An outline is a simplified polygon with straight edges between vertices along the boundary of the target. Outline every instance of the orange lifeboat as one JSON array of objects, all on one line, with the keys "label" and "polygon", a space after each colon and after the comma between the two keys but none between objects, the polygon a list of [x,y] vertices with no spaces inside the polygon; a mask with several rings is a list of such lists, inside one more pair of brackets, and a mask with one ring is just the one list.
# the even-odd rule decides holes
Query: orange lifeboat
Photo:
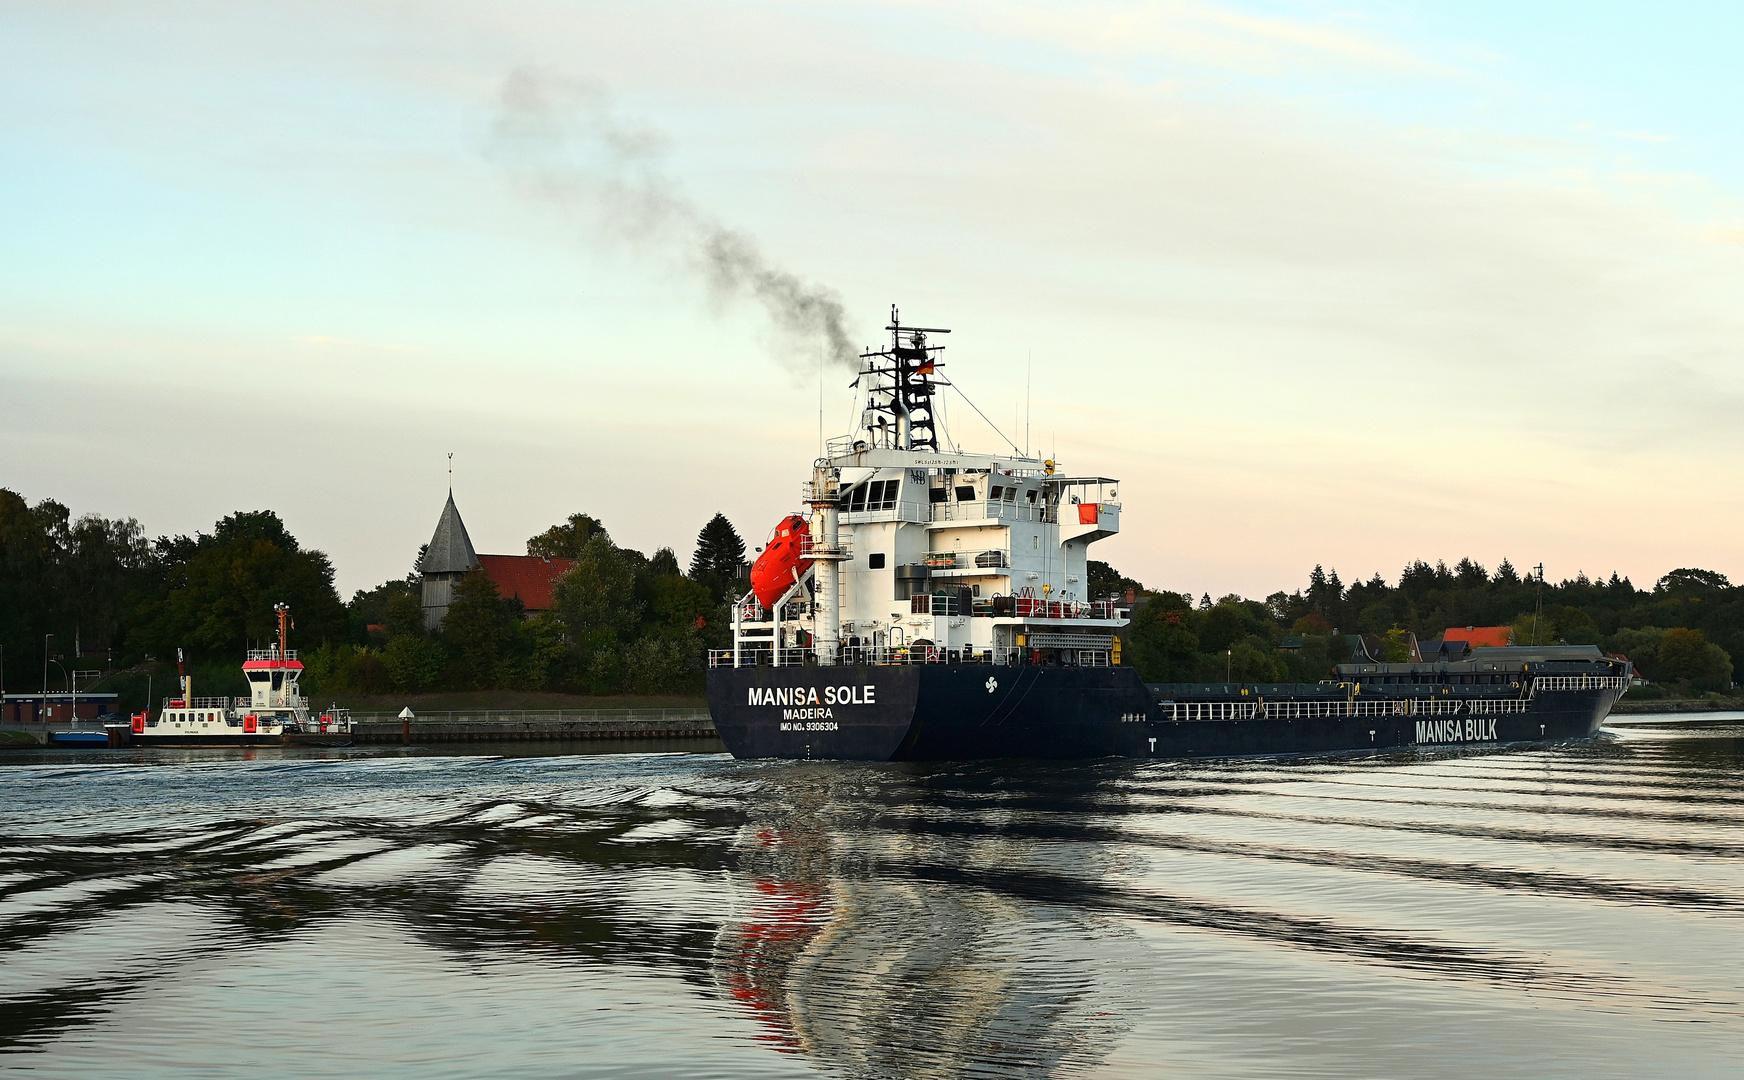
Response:
[{"label": "orange lifeboat", "polygon": [[804,548],[809,535],[808,521],[800,515],[788,515],[776,526],[767,545],[752,567],[750,580],[757,599],[764,608],[773,607],[783,594],[809,570],[812,561],[803,557]]}]

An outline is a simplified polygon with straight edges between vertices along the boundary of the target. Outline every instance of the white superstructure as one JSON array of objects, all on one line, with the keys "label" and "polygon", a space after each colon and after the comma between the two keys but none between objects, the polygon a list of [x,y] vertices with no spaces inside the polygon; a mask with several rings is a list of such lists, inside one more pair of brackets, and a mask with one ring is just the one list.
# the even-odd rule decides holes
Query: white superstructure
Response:
[{"label": "white superstructure", "polygon": [[969,662],[1007,663],[1043,658],[1069,664],[1119,663],[1118,630],[1126,624],[1126,610],[1114,600],[1090,600],[1087,569],[1091,543],[1120,531],[1119,483],[1111,478],[1062,476],[1052,461],[1021,455],[941,450],[932,412],[941,347],[929,344],[928,336],[949,331],[901,326],[893,308],[890,350],[865,353],[857,386],[867,399],[858,435],[830,442],[802,496],[810,511],[797,565],[770,565],[774,542],[753,573],[753,584],[774,579],[787,586],[777,600],[765,585],[763,605],[755,587],[735,607],[734,648],[711,656],[714,664]]}]

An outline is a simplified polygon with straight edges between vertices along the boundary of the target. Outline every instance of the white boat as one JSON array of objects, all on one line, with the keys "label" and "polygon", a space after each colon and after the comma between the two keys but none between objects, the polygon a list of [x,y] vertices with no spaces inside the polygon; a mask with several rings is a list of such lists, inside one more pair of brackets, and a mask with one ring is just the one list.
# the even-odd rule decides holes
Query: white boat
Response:
[{"label": "white boat", "polygon": [[352,740],[352,728],[348,710],[334,707],[313,715],[298,683],[304,668],[296,651],[287,649],[289,607],[282,603],[274,606],[280,623],[276,647],[249,650],[242,666],[251,691],[248,697],[194,697],[191,677],[187,673],[183,653],[177,650],[181,697],[165,698],[156,715],[149,710],[132,716],[130,739],[131,745],[201,747],[295,745],[348,745]]}]

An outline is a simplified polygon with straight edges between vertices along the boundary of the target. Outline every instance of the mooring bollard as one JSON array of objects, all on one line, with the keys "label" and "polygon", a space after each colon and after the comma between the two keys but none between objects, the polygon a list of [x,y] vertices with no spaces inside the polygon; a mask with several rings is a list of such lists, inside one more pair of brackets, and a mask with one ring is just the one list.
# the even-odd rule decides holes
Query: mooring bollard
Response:
[{"label": "mooring bollard", "polygon": [[410,745],[410,722],[414,718],[414,714],[409,707],[404,707],[399,715],[402,722],[402,745]]}]

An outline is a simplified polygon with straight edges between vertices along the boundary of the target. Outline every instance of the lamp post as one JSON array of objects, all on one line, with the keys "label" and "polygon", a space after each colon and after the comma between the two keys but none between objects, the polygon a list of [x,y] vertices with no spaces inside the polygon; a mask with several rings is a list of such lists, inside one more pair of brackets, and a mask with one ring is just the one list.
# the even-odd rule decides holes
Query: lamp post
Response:
[{"label": "lamp post", "polygon": [[47,709],[47,698],[49,651],[49,641],[55,635],[47,633],[44,640],[42,699],[37,719],[42,720],[42,711]]},{"label": "lamp post", "polygon": [[[67,675],[69,688],[69,701],[71,705],[73,700],[72,683],[71,676],[68,668],[55,659],[53,663]],[[76,711],[76,705],[72,705],[71,710],[72,714],[71,719],[75,724],[77,720]],[[46,678],[45,683],[44,697],[46,703]]]}]

